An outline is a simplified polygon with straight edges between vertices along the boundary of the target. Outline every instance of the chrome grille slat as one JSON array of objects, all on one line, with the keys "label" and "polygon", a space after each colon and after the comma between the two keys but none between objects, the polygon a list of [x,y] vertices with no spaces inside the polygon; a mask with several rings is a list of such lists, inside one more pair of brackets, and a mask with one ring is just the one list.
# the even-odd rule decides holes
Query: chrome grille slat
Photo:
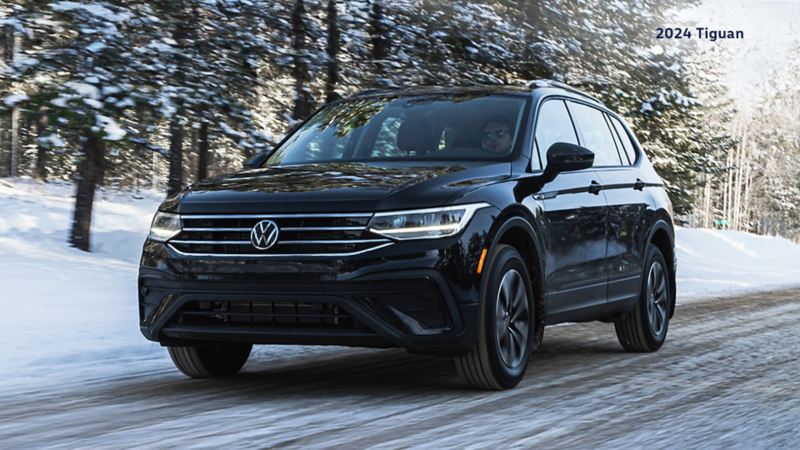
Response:
[{"label": "chrome grille slat", "polygon": [[366,229],[366,226],[362,227],[286,227],[280,229],[283,231],[344,231],[361,231]]},{"label": "chrome grille slat", "polygon": [[[312,214],[214,214],[181,215],[183,228],[179,234],[168,242],[168,247],[182,256],[233,258],[304,257],[337,257],[358,255],[391,245],[393,241],[366,229],[373,213],[336,213]],[[259,250],[249,241],[252,228],[262,220],[271,220],[279,226],[278,241],[271,247],[265,250]]]},{"label": "chrome grille slat", "polygon": [[249,233],[252,228],[227,228],[222,227],[218,228],[183,228],[182,231],[189,232],[245,232]]},{"label": "chrome grille slat", "polygon": [[229,241],[221,240],[222,241],[214,240],[171,240],[170,242],[175,244],[192,245],[190,244],[203,245],[249,245],[252,243],[249,241],[243,241],[227,240]]},{"label": "chrome grille slat", "polygon": [[240,253],[242,254],[219,253],[191,253],[183,252],[168,243],[168,246],[177,253],[183,256],[215,258],[247,259],[254,258],[275,258],[298,257],[338,257],[355,256],[390,246],[392,242],[379,245],[362,250],[352,252],[336,253],[274,253],[254,254]]},{"label": "chrome grille slat", "polygon": [[[299,245],[322,244],[356,244],[384,242],[389,242],[389,239],[355,239],[353,240],[303,240],[281,241],[278,242],[274,245]],[[225,245],[229,244],[238,245],[250,245],[251,241],[225,240],[172,240],[169,242],[176,244],[218,245]]]},{"label": "chrome grille slat", "polygon": [[300,240],[284,241],[280,241],[275,245],[279,245],[283,244],[287,245],[291,244],[295,245],[312,244],[352,244],[375,243],[381,242],[382,243],[389,242],[389,239],[354,239],[352,240]]},{"label": "chrome grille slat", "polygon": [[272,215],[264,214],[254,214],[232,215],[217,214],[211,215],[188,215],[180,216],[184,219],[262,219],[300,218],[331,218],[342,217],[347,218],[351,217],[356,218],[364,218],[371,217],[374,213],[336,213],[314,214],[304,214],[276,214]]}]

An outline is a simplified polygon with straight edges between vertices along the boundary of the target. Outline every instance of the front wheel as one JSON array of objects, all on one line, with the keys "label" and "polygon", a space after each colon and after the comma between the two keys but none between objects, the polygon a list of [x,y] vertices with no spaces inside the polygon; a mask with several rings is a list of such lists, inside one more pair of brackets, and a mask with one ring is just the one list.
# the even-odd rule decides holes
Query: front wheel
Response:
[{"label": "front wheel", "polygon": [[647,249],[640,297],[634,311],[616,320],[615,327],[618,340],[625,350],[632,352],[654,352],[662,346],[666,338],[671,312],[671,290],[666,261],[661,252],[655,245],[650,244]]},{"label": "front wheel", "polygon": [[249,357],[253,345],[245,344],[214,344],[207,346],[168,347],[169,354],[175,366],[183,373],[192,378],[207,378],[233,375],[239,372]]},{"label": "front wheel", "polygon": [[498,245],[489,264],[488,277],[484,283],[478,342],[467,355],[456,359],[456,367],[463,378],[474,388],[481,389],[499,390],[512,388],[520,382],[525,373],[533,346],[535,321],[533,296],[531,282],[525,262],[516,249],[506,245]]}]

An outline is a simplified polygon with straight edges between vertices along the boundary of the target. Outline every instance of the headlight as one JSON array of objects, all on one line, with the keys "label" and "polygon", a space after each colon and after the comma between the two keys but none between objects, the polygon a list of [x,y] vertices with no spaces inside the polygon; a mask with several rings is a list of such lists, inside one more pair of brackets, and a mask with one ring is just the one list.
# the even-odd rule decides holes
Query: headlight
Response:
[{"label": "headlight", "polygon": [[383,213],[375,213],[368,227],[371,232],[395,239],[402,240],[440,238],[454,235],[460,232],[468,223],[475,212],[479,209],[490,206],[487,202],[447,207]]},{"label": "headlight", "polygon": [[180,216],[176,214],[162,212],[158,211],[155,215],[153,219],[149,235],[149,239],[160,242],[164,242],[178,234],[181,230],[181,223]]}]

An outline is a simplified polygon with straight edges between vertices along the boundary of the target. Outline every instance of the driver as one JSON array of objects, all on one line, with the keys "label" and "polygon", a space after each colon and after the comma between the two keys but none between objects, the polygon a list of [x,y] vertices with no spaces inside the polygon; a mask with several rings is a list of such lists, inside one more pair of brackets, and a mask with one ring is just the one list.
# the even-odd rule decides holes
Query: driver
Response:
[{"label": "driver", "polygon": [[492,116],[485,122],[481,139],[481,143],[483,150],[487,151],[495,155],[505,154],[509,152],[512,145],[511,124],[509,120],[501,116]]}]

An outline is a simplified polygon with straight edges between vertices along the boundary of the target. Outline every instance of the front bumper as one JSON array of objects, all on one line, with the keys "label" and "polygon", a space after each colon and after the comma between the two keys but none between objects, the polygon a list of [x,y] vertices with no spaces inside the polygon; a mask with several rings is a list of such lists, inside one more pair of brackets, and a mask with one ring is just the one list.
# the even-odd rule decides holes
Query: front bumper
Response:
[{"label": "front bumper", "polygon": [[488,245],[487,238],[496,211],[488,208],[476,214],[461,235],[443,239],[402,242],[355,257],[344,258],[270,259],[227,259],[187,257],[162,244],[150,241],[145,243],[139,276],[140,329],[146,338],[167,345],[194,345],[209,341],[242,342],[257,344],[293,344],[401,347],[411,351],[444,354],[462,354],[472,347],[477,337],[478,303],[481,277],[476,272],[480,250]]}]

